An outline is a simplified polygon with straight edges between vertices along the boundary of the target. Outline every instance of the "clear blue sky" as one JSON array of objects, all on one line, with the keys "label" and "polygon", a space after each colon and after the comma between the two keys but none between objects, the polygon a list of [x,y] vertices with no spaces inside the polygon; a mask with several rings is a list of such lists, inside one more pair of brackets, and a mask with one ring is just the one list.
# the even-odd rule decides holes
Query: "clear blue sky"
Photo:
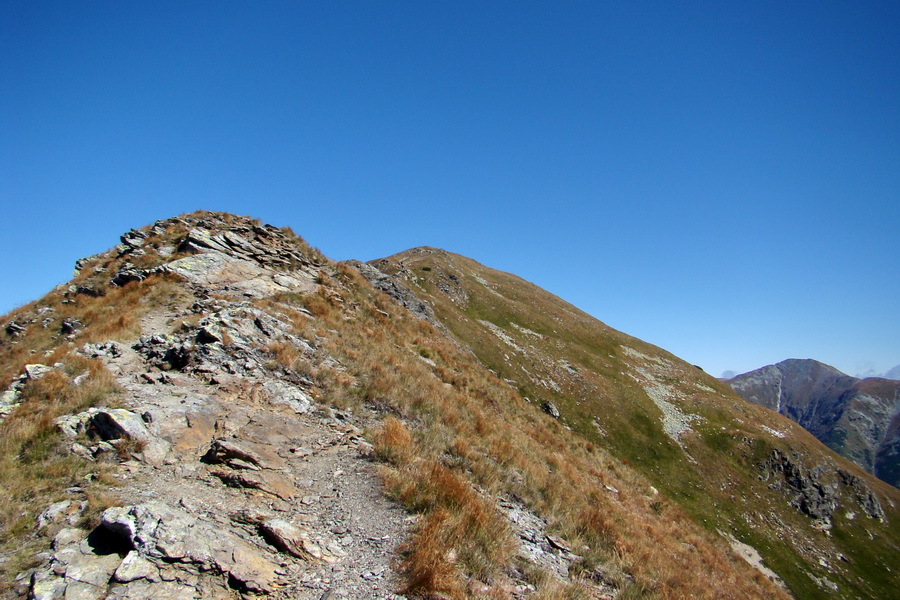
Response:
[{"label": "clear blue sky", "polygon": [[110,248],[126,229],[199,208],[248,214],[279,226],[287,224],[333,259],[373,259],[419,245],[441,246],[535,282],[619,329],[659,345],[716,375],[727,369],[744,371],[790,357],[817,358],[850,373],[900,364],[900,2],[882,2],[368,2],[52,2],[3,0],[0,4],[0,312],[24,303],[69,279],[75,259]]}]

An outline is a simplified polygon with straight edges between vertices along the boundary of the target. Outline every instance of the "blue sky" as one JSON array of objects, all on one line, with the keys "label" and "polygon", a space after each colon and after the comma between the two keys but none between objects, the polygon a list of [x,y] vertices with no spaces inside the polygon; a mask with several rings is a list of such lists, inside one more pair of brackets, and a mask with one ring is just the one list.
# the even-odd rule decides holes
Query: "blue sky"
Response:
[{"label": "blue sky", "polygon": [[900,362],[900,33],[900,2],[792,2],[31,2],[0,2],[0,312],[38,297],[69,278],[76,258],[108,249],[127,228],[201,208],[246,214],[295,230],[333,259],[373,259],[419,245],[443,247],[529,279],[623,331],[656,344],[713,373],[744,371],[791,357],[820,359],[850,373],[886,370]]}]

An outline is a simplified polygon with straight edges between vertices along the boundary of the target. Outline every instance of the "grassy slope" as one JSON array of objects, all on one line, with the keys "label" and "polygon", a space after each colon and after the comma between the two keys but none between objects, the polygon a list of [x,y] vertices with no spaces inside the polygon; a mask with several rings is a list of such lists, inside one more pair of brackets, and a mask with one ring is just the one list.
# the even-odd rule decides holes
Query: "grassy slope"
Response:
[{"label": "grassy slope", "polygon": [[[439,330],[415,318],[384,295],[373,291],[356,272],[342,264],[332,276],[323,278],[321,294],[279,298],[260,305],[280,312],[297,327],[297,336],[317,340],[343,368],[337,369],[327,363],[302,366],[331,402],[391,415],[373,436],[377,453],[387,462],[383,475],[391,494],[421,516],[415,535],[407,546],[403,566],[410,592],[453,597],[509,598],[511,580],[524,578],[538,587],[538,598],[589,598],[593,580],[600,578],[618,587],[621,598],[784,598],[779,589],[733,554],[721,540],[694,524],[681,509],[657,497],[647,480],[598,447],[546,415]],[[547,520],[551,532],[564,538],[581,555],[568,582],[558,582],[516,558],[514,534],[496,508],[500,500],[519,502]],[[314,317],[306,320],[292,306],[302,307]]]},{"label": "grassy slope", "polygon": [[[432,303],[439,319],[459,338],[471,346],[480,360],[536,404],[550,401],[560,409],[563,424],[642,473],[674,503],[707,529],[728,531],[760,550],[767,564],[780,574],[797,598],[829,597],[812,579],[826,577],[854,596],[876,598],[889,596],[900,582],[900,574],[891,571],[900,539],[897,490],[876,480],[825,448],[809,434],[781,416],[743,401],[722,383],[664,351],[612,329],[548,293],[512,275],[488,269],[474,261],[445,252],[419,249],[393,256],[412,272],[411,288]],[[789,506],[785,496],[758,479],[758,466],[774,448],[799,452],[812,464],[834,464],[863,478],[879,495],[888,515],[885,524],[863,517],[847,520],[845,507],[838,511],[831,535],[811,528],[811,520]],[[660,410],[630,374],[641,368],[650,371],[656,381],[679,393],[675,404],[685,412],[702,416],[682,439],[683,449],[666,436],[659,421]],[[513,347],[478,321],[489,321],[502,329]],[[761,424],[784,433],[784,439],[769,434]]]}]

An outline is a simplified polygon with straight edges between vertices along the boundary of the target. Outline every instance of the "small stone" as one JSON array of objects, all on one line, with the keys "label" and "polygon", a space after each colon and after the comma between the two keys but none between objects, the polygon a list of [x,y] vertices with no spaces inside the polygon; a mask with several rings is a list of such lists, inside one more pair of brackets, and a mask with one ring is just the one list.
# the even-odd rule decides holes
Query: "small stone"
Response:
[{"label": "small stone", "polygon": [[83,328],[83,324],[78,320],[74,318],[68,317],[62,320],[60,327],[60,333],[67,335],[73,334],[77,332]]},{"label": "small stone", "polygon": [[26,378],[30,380],[37,380],[56,368],[41,364],[30,364],[25,366],[24,369]]},{"label": "small stone", "polygon": [[73,453],[81,458],[88,461],[93,461],[94,457],[89,449],[83,445],[79,443],[73,443],[69,450]]}]

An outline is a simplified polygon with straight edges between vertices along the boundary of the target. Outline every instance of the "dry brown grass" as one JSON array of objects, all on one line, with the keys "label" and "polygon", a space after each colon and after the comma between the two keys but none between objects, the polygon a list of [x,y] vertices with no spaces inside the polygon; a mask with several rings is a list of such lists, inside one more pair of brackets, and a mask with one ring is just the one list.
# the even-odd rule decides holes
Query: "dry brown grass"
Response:
[{"label": "dry brown grass", "polygon": [[[25,334],[12,339],[4,332],[0,332],[0,389],[5,389],[22,371],[24,365],[35,363],[53,364],[73,348],[82,344],[112,340],[126,340],[138,336],[141,316],[154,307],[174,301],[181,293],[177,278],[170,275],[157,275],[140,282],[134,282],[122,287],[111,286],[103,296],[96,297],[77,295],[68,302],[62,292],[54,291],[44,298],[15,310],[0,319],[0,323],[36,321],[29,325]],[[84,327],[71,337],[59,332],[60,323],[66,318],[77,319]],[[42,308],[51,308],[53,321],[46,327],[41,326],[38,310]]]},{"label": "dry brown grass", "polygon": [[412,448],[412,436],[402,422],[393,416],[389,416],[384,421],[381,428],[374,434],[373,439],[374,446],[377,456],[386,462],[397,464],[404,464],[408,462]]},{"label": "dry brown grass", "polygon": [[35,520],[40,511],[53,502],[65,499],[63,490],[76,485],[90,490],[88,498],[90,507],[98,503],[90,498],[103,496],[95,481],[102,476],[102,466],[74,456],[61,446],[62,441],[54,426],[54,419],[65,414],[71,414],[105,401],[119,391],[112,377],[99,361],[74,356],[65,358],[67,371],[88,372],[88,378],[78,386],[72,385],[68,376],[61,372],[51,372],[25,386],[22,397],[23,402],[0,426],[0,487],[5,491],[0,497],[0,542],[3,553],[12,555],[12,559],[0,565],[0,581],[12,581],[12,576],[28,567],[37,549],[48,542],[40,536],[55,533],[52,528],[43,532],[35,532]]},{"label": "dry brown grass", "polygon": [[[0,552],[12,557],[0,566],[0,582],[9,582],[16,573],[28,567],[38,549],[49,544],[45,536],[55,533],[53,526],[41,532],[35,532],[35,518],[47,505],[65,498],[63,490],[75,486],[85,489],[87,506],[83,519],[86,525],[115,500],[105,490],[112,482],[102,464],[88,462],[68,452],[53,422],[57,417],[78,412],[95,405],[113,403],[118,392],[114,379],[100,361],[86,358],[72,351],[83,344],[111,340],[123,341],[138,336],[141,316],[160,305],[177,301],[182,294],[177,278],[170,276],[154,276],[149,279],[120,287],[110,286],[99,296],[66,294],[66,289],[55,290],[42,299],[17,309],[2,319],[3,325],[12,320],[29,324],[25,333],[14,338],[0,332],[0,389],[4,389],[21,374],[26,364],[64,364],[64,370],[50,372],[38,380],[27,382],[22,391],[21,403],[0,426],[0,504]],[[75,279],[74,284],[105,283],[116,261],[108,257],[98,259],[109,267],[102,275],[89,270]],[[60,323],[68,317],[83,324],[74,334],[61,334]],[[140,450],[136,445],[125,443],[118,450],[124,456]],[[78,387],[72,384],[72,378],[85,373],[87,377]],[[53,318],[46,326],[40,321]]]},{"label": "dry brown grass", "polygon": [[[357,408],[369,406],[390,413],[372,437],[377,456],[385,462],[382,473],[388,492],[421,517],[405,549],[403,565],[408,593],[480,598],[485,592],[473,592],[472,581],[485,583],[493,596],[503,597],[496,586],[516,551],[510,525],[494,505],[496,497],[517,497],[551,524],[549,529],[585,555],[585,573],[598,567],[619,584],[623,597],[664,598],[782,598],[784,593],[761,580],[722,543],[666,504],[655,504],[648,483],[634,471],[537,410],[428,323],[412,319],[384,294],[373,291],[345,270],[321,281],[344,296],[342,304],[330,300],[331,294],[323,292],[272,304],[268,308],[287,314],[297,301],[315,317],[296,319],[297,333],[308,340],[320,335],[323,348],[344,365],[344,398],[352,399]],[[584,595],[584,584],[573,581],[563,584],[547,581],[540,593],[547,598],[576,598]],[[317,382],[340,387],[330,367],[317,365]],[[427,365],[419,356],[427,356],[436,366]]]},{"label": "dry brown grass", "polygon": [[265,346],[264,350],[271,355],[275,363],[286,369],[293,370],[296,366],[301,356],[299,351],[291,344],[285,341],[274,341],[269,343]]}]

